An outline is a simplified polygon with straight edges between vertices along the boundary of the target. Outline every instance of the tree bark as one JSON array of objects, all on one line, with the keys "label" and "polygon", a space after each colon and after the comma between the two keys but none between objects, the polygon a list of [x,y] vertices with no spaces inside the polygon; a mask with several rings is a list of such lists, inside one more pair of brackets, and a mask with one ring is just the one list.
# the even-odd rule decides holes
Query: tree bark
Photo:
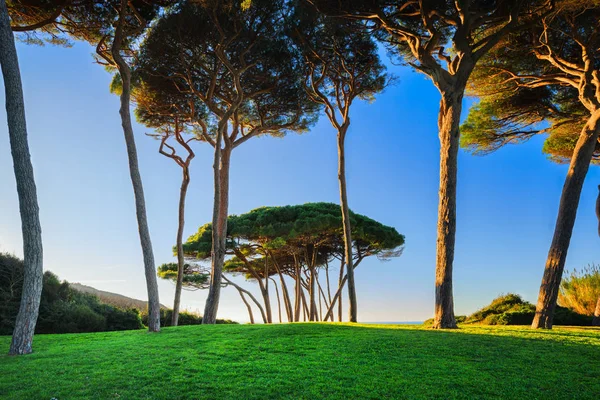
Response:
[{"label": "tree bark", "polygon": [[433,328],[437,329],[444,328],[457,328],[454,313],[453,302],[452,275],[455,243],[456,221],[457,164],[459,144],[459,127],[464,87],[457,87],[447,90],[440,90],[442,95],[438,120],[440,147],[440,176],[437,235],[436,270],[435,312]]},{"label": "tree bark", "polygon": [[595,326],[600,326],[600,297],[599,297],[596,304],[594,315],[592,322],[592,325]]},{"label": "tree bark", "polygon": [[344,236],[345,256],[347,267],[347,273],[349,308],[349,322],[357,322],[357,303],[352,253],[352,241],[351,226],[347,194],[347,188],[345,172],[345,139],[347,130],[349,123],[349,119],[339,131],[337,136],[338,156],[338,176],[340,196],[340,203],[342,218]]},{"label": "tree bark", "polygon": [[227,220],[228,210],[229,182],[229,175],[231,148],[227,146],[221,150],[221,144],[226,126],[226,121],[221,121],[215,143],[215,151],[213,168],[214,170],[214,199],[213,218],[211,275],[210,284],[203,317],[203,324],[215,324],[219,302],[222,277],[222,272],[226,249]]},{"label": "tree bark", "polygon": [[300,267],[297,260],[295,258],[295,297],[294,318],[294,322],[299,322],[300,318],[301,308],[301,298],[302,292],[301,284]]},{"label": "tree bark", "polygon": [[565,182],[563,187],[553,239],[549,250],[538,298],[535,316],[531,328],[551,329],[559,290],[570,241],[575,221],[582,188],[593,155],[600,131],[600,110],[596,110],[591,116],[582,130],[574,150]]},{"label": "tree bark", "polygon": [[160,332],[160,306],[156,272],[152,247],[147,220],[144,194],[142,182],[139,170],[136,145],[131,121],[130,108],[131,82],[131,69],[120,53],[123,37],[123,32],[128,6],[127,0],[121,0],[119,20],[116,28],[111,50],[112,55],[122,80],[122,92],[120,98],[120,113],[123,131],[127,149],[130,175],[134,192],[139,235],[142,248],[148,295],[148,328],[150,332]]},{"label": "tree bark", "polygon": [[183,282],[184,268],[185,262],[183,248],[183,235],[185,223],[185,201],[190,180],[189,171],[189,167],[183,167],[183,175],[180,193],[178,215],[178,223],[177,240],[176,244],[177,248],[178,272],[176,284],[174,303],[171,323],[173,327],[178,325],[178,320]]},{"label": "tree bark", "polygon": [[9,352],[12,355],[28,354],[32,352],[33,337],[38,316],[43,279],[43,250],[36,188],[33,169],[31,161],[28,143],[24,101],[19,64],[8,12],[5,0],[0,0],[0,61],[5,89],[5,98],[10,144],[18,196],[23,240],[24,266],[23,288],[20,305],[16,320]]}]

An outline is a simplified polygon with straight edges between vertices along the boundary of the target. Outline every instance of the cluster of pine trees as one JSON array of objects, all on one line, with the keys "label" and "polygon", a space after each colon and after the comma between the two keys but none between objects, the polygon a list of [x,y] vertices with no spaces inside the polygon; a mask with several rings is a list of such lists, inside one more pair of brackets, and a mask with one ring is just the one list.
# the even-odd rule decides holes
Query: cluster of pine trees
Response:
[{"label": "cluster of pine trees", "polygon": [[[600,4],[596,1],[554,0],[459,0],[455,1],[383,0],[107,0],[0,0],[0,60],[5,84],[9,129],[22,222],[25,264],[23,293],[10,351],[16,355],[30,352],[39,305],[42,277],[42,243],[33,171],[29,154],[22,89],[13,32],[19,32],[26,41],[62,44],[79,39],[94,45],[98,62],[115,73],[112,89],[121,96],[120,112],[133,187],[149,297],[148,330],[160,331],[160,311],[155,268],[129,106],[135,102],[137,119],[155,129],[162,154],[174,160],[182,169],[177,246],[177,291],[173,321],[175,325],[185,273],[183,234],[185,197],[190,180],[189,167],[194,156],[191,141],[207,142],[214,150],[214,205],[210,233],[210,269],[207,282],[208,295],[202,323],[215,323],[228,247],[229,170],[233,149],[255,137],[266,135],[279,136],[307,130],[324,113],[337,136],[341,226],[350,322],[357,320],[357,304],[354,280],[355,242],[346,186],[344,145],[350,123],[351,106],[355,100],[372,100],[390,81],[378,53],[378,46],[385,46],[391,56],[429,77],[442,96],[439,109],[440,168],[434,328],[455,328],[452,281],[456,223],[457,157],[460,144],[462,103],[465,92],[478,96],[482,101],[471,112],[463,128],[462,145],[475,151],[488,151],[541,132],[549,133],[546,150],[558,159],[570,161],[532,327],[550,329],[584,178],[596,152],[600,127],[600,45],[597,33],[600,22]],[[316,314],[310,302],[309,313]]]}]

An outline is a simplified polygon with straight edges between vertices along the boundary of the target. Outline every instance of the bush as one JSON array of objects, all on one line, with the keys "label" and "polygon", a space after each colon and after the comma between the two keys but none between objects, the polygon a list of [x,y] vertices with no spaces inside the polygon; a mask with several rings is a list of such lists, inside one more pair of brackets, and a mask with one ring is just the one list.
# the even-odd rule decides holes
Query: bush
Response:
[{"label": "bush", "polygon": [[[524,301],[518,294],[507,294],[494,299],[490,305],[474,313],[465,320],[465,323],[478,323],[488,325],[530,325],[533,321],[535,314],[535,306],[531,303]],[[557,306],[555,311],[553,323],[556,325],[563,325],[584,326],[591,325],[591,317],[585,316],[563,307]]]},{"label": "bush", "polygon": [[[39,316],[36,326],[36,333],[69,333],[92,332],[115,330],[142,329],[143,325],[138,311],[130,309],[126,310],[109,305],[101,303],[96,296],[79,292],[71,288],[66,281],[61,282],[57,276],[48,270],[44,274]],[[19,307],[22,288],[23,270],[23,261],[13,256],[0,253],[0,335],[8,335],[12,334]]]},{"label": "bush", "polygon": [[591,264],[580,271],[575,269],[562,279],[558,300],[558,303],[562,306],[571,309],[577,313],[589,316],[593,316],[598,298],[600,297],[600,265]]},{"label": "bush", "polygon": [[[202,322],[202,316],[192,313],[183,311],[179,313],[178,326],[189,325],[200,325]],[[172,314],[172,310],[163,308],[160,313],[161,327],[167,327],[171,326]],[[216,324],[237,324],[237,322],[231,320],[223,319],[217,319]],[[143,324],[146,325],[148,324],[148,315],[147,310],[144,310],[141,315]]]}]

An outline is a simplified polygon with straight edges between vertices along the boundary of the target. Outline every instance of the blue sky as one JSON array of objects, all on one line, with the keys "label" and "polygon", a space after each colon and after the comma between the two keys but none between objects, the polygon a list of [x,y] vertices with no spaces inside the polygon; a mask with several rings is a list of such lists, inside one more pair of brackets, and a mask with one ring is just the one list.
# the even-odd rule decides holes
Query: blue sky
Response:
[{"label": "blue sky", "polygon": [[[45,269],[55,272],[60,278],[142,299],[147,297],[124,141],[118,112],[119,100],[107,91],[111,76],[100,66],[92,63],[92,48],[81,43],[69,48],[17,45],[24,84],[29,137],[38,189],[44,243]],[[393,227],[407,236],[404,255],[391,261],[365,260],[356,271],[360,321],[421,321],[433,315],[439,145],[437,134],[438,93],[429,80],[405,67],[389,66],[400,80],[372,103],[356,103],[351,111],[352,123],[347,141],[347,174],[350,208]],[[542,138],[535,138],[523,145],[511,146],[484,157],[476,157],[461,151],[459,158],[457,235],[454,268],[454,293],[456,314],[471,313],[502,293],[515,292],[535,303],[567,166],[550,163],[541,152]],[[259,206],[294,204],[317,201],[338,202],[335,132],[324,118],[309,133],[281,138],[256,138],[235,149],[232,158],[230,213],[243,213]],[[156,263],[174,261],[171,250],[175,240],[180,170],[173,161],[158,154],[158,141],[144,135],[149,129],[134,125]],[[0,251],[22,255],[21,228],[4,111],[0,121]],[[566,268],[579,268],[597,260],[598,236],[594,210],[600,175],[594,166],[586,179]],[[191,172],[191,182],[187,203],[186,237],[212,218],[212,152],[209,146],[198,142]],[[247,321],[246,310],[234,289],[224,289],[218,317]],[[206,294],[199,291],[183,293],[182,306],[195,311],[202,311]],[[174,290],[172,283],[159,280],[161,303],[171,306]],[[243,283],[255,291],[255,283]]]}]

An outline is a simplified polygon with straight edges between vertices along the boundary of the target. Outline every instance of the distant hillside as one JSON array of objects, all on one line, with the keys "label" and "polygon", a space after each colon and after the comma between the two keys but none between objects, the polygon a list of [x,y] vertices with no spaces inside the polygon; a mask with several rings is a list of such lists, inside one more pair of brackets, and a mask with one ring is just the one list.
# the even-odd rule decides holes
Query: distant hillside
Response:
[{"label": "distant hillside", "polygon": [[[89,286],[83,285],[79,283],[69,283],[70,287],[80,292],[87,293],[97,296],[101,302],[125,309],[130,308],[135,308],[143,311],[147,309],[147,302],[145,301],[132,298],[122,295],[110,292],[99,290]],[[167,309],[167,307],[161,304],[161,308]]]}]

